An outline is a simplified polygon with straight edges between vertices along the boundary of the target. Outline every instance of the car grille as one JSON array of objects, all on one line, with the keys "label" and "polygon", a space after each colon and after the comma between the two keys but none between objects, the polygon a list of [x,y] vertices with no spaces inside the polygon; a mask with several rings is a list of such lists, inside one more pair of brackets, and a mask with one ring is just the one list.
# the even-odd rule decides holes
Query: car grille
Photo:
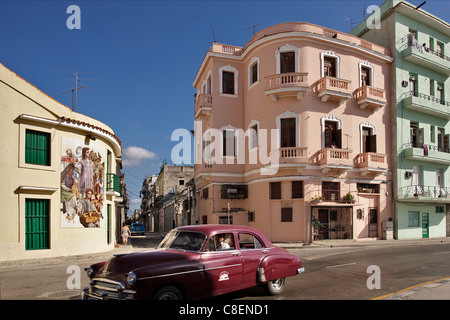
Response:
[{"label": "car grille", "polygon": [[108,279],[100,278],[95,278],[91,280],[90,287],[89,297],[93,299],[101,299],[124,300],[132,300],[136,292],[134,290],[126,289],[124,284],[120,282]]}]

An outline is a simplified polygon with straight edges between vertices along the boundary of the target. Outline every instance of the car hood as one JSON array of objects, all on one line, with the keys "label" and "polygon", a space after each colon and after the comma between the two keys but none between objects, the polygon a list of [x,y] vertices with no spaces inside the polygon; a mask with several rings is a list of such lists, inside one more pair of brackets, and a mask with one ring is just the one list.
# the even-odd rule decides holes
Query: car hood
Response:
[{"label": "car hood", "polygon": [[159,250],[146,251],[127,254],[122,254],[116,255],[105,264],[101,272],[106,275],[110,275],[115,278],[129,272],[156,266],[158,265],[171,264],[184,260],[190,260],[195,259],[198,255],[197,253],[185,252],[180,250],[158,249]]}]

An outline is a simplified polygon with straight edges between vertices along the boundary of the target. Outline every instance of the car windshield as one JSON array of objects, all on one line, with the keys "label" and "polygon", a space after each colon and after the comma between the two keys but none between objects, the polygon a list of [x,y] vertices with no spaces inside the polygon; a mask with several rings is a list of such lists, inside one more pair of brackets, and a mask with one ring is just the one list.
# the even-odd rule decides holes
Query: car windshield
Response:
[{"label": "car windshield", "polygon": [[201,250],[206,239],[205,234],[197,232],[183,231],[174,230],[169,232],[161,242],[158,247],[160,249],[169,248],[173,249],[177,249],[191,251],[199,251]]}]

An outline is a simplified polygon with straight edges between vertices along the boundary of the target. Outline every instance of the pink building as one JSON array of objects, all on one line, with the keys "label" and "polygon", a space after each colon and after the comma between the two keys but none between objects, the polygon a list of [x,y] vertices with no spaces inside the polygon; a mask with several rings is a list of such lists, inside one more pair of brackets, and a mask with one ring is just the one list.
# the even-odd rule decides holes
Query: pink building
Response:
[{"label": "pink building", "polygon": [[193,84],[197,91],[195,106],[196,161],[195,176],[197,195],[197,216],[200,223],[227,223],[247,225],[260,229],[273,241],[311,241],[317,239],[354,239],[383,237],[383,223],[392,218],[391,165],[391,129],[390,106],[388,102],[391,58],[387,49],[354,36],[307,23],[292,22],[272,26],[257,33],[244,48],[214,43],[206,55]]}]

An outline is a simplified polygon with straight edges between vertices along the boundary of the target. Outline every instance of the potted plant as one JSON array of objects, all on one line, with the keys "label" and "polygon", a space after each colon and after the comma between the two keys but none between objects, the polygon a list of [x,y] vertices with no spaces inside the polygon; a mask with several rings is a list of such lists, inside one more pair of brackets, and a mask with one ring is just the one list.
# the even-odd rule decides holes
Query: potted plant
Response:
[{"label": "potted plant", "polygon": [[322,203],[323,197],[321,196],[316,195],[311,198],[311,202],[316,203]]},{"label": "potted plant", "polygon": [[350,192],[348,193],[343,197],[343,201],[347,203],[354,203],[355,201],[354,197]]}]

